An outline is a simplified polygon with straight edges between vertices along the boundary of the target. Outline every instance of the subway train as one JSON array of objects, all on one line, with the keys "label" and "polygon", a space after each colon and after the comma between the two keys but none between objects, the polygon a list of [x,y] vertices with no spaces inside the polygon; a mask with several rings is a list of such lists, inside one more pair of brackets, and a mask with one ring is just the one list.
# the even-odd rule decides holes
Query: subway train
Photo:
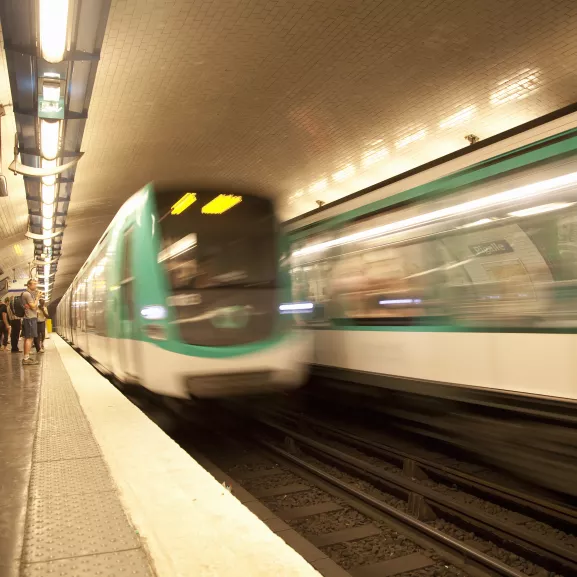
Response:
[{"label": "subway train", "polygon": [[[574,481],[577,470],[577,128],[577,116],[554,124],[537,127],[421,172],[391,182],[286,224],[291,246],[292,297],[299,322],[314,334],[313,376],[320,382],[357,387],[358,394],[379,395],[385,402],[388,421],[414,431],[415,422],[432,437],[462,446],[542,484],[545,468],[548,488],[577,495]],[[552,131],[558,126],[569,128],[555,135]]]},{"label": "subway train", "polygon": [[291,290],[286,237],[281,233],[273,203],[266,197],[243,191],[151,183],[130,197],[115,216],[59,303],[56,315],[57,332],[105,372],[122,383],[139,385],[159,395],[176,398],[210,398],[293,389],[305,382],[311,349],[310,338],[294,327],[292,315],[286,313]]}]

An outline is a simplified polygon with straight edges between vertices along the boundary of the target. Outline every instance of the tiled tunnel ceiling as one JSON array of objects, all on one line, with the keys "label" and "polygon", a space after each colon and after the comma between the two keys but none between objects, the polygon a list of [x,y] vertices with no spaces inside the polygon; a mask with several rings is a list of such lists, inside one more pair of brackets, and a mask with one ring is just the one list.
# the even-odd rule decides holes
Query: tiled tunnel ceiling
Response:
[{"label": "tiled tunnel ceiling", "polygon": [[289,218],[315,208],[317,199],[327,202],[467,145],[465,135],[474,134],[483,139],[577,101],[577,4],[572,0],[362,0],[305,0],[272,3],[268,0],[222,0],[216,3],[186,0],[115,0],[112,4],[82,146],[86,153],[77,169],[54,294],[63,292],[122,202],[150,179],[215,179],[259,185],[278,197],[282,217]]}]

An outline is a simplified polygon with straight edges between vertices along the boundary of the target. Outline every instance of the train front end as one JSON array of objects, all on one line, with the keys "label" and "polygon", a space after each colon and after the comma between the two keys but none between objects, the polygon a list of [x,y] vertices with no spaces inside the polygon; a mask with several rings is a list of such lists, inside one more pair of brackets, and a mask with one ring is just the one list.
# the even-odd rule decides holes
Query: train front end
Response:
[{"label": "train front end", "polygon": [[[283,242],[272,202],[266,198],[244,193],[195,189],[150,187],[152,234],[142,234],[143,246],[137,248],[142,256],[139,271],[141,332],[144,336],[140,349],[143,385],[159,393],[179,397],[220,397],[291,389],[300,386],[305,379],[311,346],[309,337],[294,330],[289,318],[281,313],[279,306],[290,296],[290,274],[278,264],[283,262]],[[150,252],[144,246],[151,241]]]}]

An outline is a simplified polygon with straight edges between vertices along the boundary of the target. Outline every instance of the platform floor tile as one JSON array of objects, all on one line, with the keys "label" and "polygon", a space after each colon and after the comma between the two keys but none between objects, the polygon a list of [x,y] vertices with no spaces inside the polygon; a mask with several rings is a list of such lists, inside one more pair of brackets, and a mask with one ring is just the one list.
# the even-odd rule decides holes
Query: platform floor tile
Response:
[{"label": "platform floor tile", "polygon": [[79,577],[84,576],[115,577],[148,575],[148,562],[142,549],[95,555],[91,555],[75,558],[29,564],[25,566],[22,577],[44,577],[48,575],[61,575]]},{"label": "platform floor tile", "polygon": [[25,577],[55,574],[64,577],[77,577],[82,575],[150,577],[153,573],[138,534],[127,519],[112,479],[70,379],[57,351],[52,346],[48,346],[42,362],[43,375],[38,406],[38,419],[33,449],[20,572]]}]

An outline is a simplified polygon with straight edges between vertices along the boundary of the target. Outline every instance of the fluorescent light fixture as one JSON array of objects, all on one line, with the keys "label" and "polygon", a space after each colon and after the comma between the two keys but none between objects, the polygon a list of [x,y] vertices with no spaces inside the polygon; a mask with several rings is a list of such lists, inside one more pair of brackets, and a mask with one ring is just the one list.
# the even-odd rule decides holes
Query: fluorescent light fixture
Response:
[{"label": "fluorescent light fixture", "polygon": [[524,70],[512,78],[499,82],[498,86],[502,87],[490,95],[490,101],[492,105],[500,105],[511,101],[523,99],[539,87],[539,82],[540,71],[536,70]]},{"label": "fluorescent light fixture", "polygon": [[52,219],[54,215],[54,205],[53,203],[49,204],[43,203],[42,206],[42,216],[46,219]]},{"label": "fluorescent light fixture", "polygon": [[233,195],[221,194],[202,207],[202,214],[214,214],[216,215],[221,214],[229,210],[238,204],[242,201],[242,197]]},{"label": "fluorescent light fixture", "polygon": [[439,128],[442,129],[450,128],[466,122],[475,114],[477,108],[474,104],[459,111],[443,120],[439,124]]},{"label": "fluorescent light fixture", "polygon": [[353,165],[349,165],[344,168],[332,174],[332,179],[338,182],[342,182],[346,180],[354,175],[356,171],[355,167]]},{"label": "fluorescent light fixture", "polygon": [[289,313],[295,313],[312,312],[314,308],[314,304],[311,302],[303,302],[301,303],[284,303],[279,306],[279,311],[284,314]]},{"label": "fluorescent light fixture", "polygon": [[171,208],[171,215],[179,215],[197,200],[196,194],[188,192],[183,195]]},{"label": "fluorescent light fixture", "polygon": [[[42,168],[49,169],[56,168],[57,164],[57,160],[50,160],[42,159]],[[49,186],[55,184],[56,180],[56,175],[51,175],[49,176],[42,177],[42,183]]]},{"label": "fluorescent light fixture", "polygon": [[22,256],[23,253],[22,248],[20,244],[15,244],[13,247],[14,251],[17,256]]},{"label": "fluorescent light fixture", "polygon": [[479,226],[493,222],[495,219],[488,218],[484,218],[464,225],[460,228],[466,228]]},{"label": "fluorescent light fixture", "polygon": [[50,238],[49,239],[45,239],[44,238],[43,243],[45,247],[50,247],[52,244],[52,239]]},{"label": "fluorescent light fixture", "polygon": [[[292,254],[296,257],[321,252],[330,248],[382,236],[417,226],[427,224],[447,218],[470,213],[478,210],[496,207],[517,200],[526,200],[532,198],[537,198],[551,192],[577,185],[577,172],[568,174],[543,181],[526,185],[513,189],[424,214],[351,234],[317,244],[306,246]],[[564,203],[554,203],[560,208],[566,207],[557,205]],[[518,210],[516,214],[510,213],[515,216],[520,216]]]},{"label": "fluorescent light fixture", "polygon": [[45,216],[42,220],[42,227],[44,231],[51,231],[53,223],[52,218],[46,218]]},{"label": "fluorescent light fixture", "polygon": [[309,192],[314,193],[322,192],[323,191],[327,189],[328,185],[328,181],[327,179],[323,179],[319,181],[318,181],[309,187]]},{"label": "fluorescent light fixture", "polygon": [[40,41],[42,56],[46,61],[53,63],[57,63],[62,61],[66,48],[69,0],[40,0]]},{"label": "fluorescent light fixture", "polygon": [[174,258],[186,252],[192,248],[197,245],[197,238],[196,234],[192,233],[179,240],[160,252],[158,256],[158,263],[162,262],[166,260]]},{"label": "fluorescent light fixture", "polygon": [[41,148],[41,152],[43,157],[48,160],[53,160],[57,157],[59,149],[60,127],[60,121],[50,121],[42,119],[40,128]]},{"label": "fluorescent light fixture", "polygon": [[362,162],[363,166],[366,167],[371,166],[383,160],[388,156],[389,152],[387,148],[381,148],[381,149],[369,152],[364,154]]},{"label": "fluorescent light fixture", "polygon": [[405,137],[401,139],[395,143],[396,148],[401,148],[405,147],[414,142],[422,139],[426,136],[427,130],[422,128],[420,131],[416,132]]},{"label": "fluorescent light fixture", "polygon": [[45,101],[59,102],[61,92],[60,81],[58,80],[52,80],[44,79],[42,85],[42,95]]},{"label": "fluorescent light fixture", "polygon": [[42,202],[46,205],[52,205],[55,200],[55,184],[50,185],[44,184],[42,185],[41,194]]},{"label": "fluorescent light fixture", "polygon": [[[56,183],[56,174],[52,174],[49,176],[42,176],[42,184],[47,184],[45,185],[51,186]],[[44,157],[42,160],[42,168],[56,168],[58,162],[55,160],[46,160]]]},{"label": "fluorescent light fixture", "polygon": [[152,305],[150,306],[146,306],[141,309],[141,316],[148,320],[159,320],[167,318],[167,311],[166,307],[159,305]]},{"label": "fluorescent light fixture", "polygon": [[419,304],[423,301],[420,299],[407,298],[403,299],[390,299],[380,300],[379,303],[381,305],[392,305],[415,304]]},{"label": "fluorescent light fixture", "polygon": [[287,201],[288,204],[292,204],[296,199],[302,197],[304,193],[302,189],[300,189],[293,194],[288,196]]},{"label": "fluorescent light fixture", "polygon": [[509,213],[510,216],[519,217],[529,216],[544,213],[562,209],[571,206],[576,203],[550,203],[548,204],[542,205],[512,212]]}]

